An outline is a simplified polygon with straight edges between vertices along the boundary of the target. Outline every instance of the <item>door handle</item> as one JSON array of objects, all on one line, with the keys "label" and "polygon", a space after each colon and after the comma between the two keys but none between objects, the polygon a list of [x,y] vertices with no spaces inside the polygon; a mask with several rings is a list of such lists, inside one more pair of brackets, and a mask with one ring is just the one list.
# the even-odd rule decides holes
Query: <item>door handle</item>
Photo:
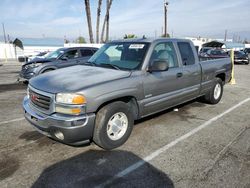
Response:
[{"label": "door handle", "polygon": [[183,76],[183,73],[178,73],[177,72],[176,77],[179,78]]}]

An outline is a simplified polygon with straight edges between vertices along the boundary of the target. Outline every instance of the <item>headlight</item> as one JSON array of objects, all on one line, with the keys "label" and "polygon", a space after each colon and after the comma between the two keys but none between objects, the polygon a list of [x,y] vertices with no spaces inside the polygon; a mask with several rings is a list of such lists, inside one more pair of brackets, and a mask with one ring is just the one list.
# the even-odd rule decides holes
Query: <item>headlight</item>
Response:
[{"label": "headlight", "polygon": [[86,103],[86,99],[83,95],[79,94],[71,93],[58,93],[56,96],[56,102],[57,102],[55,110],[57,111],[55,112],[66,114],[78,115],[84,113],[84,109],[86,109],[82,105]]},{"label": "headlight", "polygon": [[56,102],[58,103],[67,104],[80,105],[86,103],[86,99],[83,95],[79,94],[69,93],[58,93],[56,96]]},{"label": "headlight", "polygon": [[74,115],[78,115],[82,113],[83,113],[83,111],[81,107],[70,108],[57,106],[56,107],[55,109],[57,113],[67,114]]}]

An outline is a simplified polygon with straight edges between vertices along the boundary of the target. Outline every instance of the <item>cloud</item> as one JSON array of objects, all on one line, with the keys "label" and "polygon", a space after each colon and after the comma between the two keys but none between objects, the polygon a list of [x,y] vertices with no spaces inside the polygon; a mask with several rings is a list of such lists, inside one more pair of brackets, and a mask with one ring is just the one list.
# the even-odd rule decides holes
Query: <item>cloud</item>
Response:
[{"label": "cloud", "polygon": [[[0,22],[4,22],[6,26],[6,30],[12,35],[30,36],[35,37],[44,34],[47,36],[57,36],[72,35],[74,38],[80,34],[88,38],[88,31],[84,4],[84,0],[62,0],[58,1],[54,0],[47,0],[46,2],[42,0],[1,0],[0,13]],[[249,8],[250,6],[250,0],[230,0],[224,1],[212,0],[208,1],[178,0],[169,0],[168,13],[168,29],[169,33],[173,32],[176,36],[214,36],[223,35],[226,28],[229,33],[249,33],[250,29],[248,25],[250,14]],[[154,36],[156,31],[159,36],[161,34],[163,25],[163,0],[151,1],[153,0],[114,0],[111,8],[110,17],[110,37],[121,37],[127,33],[132,33],[142,37],[143,33],[147,36]],[[95,32],[96,15],[97,1],[90,1],[91,8],[93,32]],[[103,0],[101,16],[101,28],[106,7],[105,2],[107,1]]]}]

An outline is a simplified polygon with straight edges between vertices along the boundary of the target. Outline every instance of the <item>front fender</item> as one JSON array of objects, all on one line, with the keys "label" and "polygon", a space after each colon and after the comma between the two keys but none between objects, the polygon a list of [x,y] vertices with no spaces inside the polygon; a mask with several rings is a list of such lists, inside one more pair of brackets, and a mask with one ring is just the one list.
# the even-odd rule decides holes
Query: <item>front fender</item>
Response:
[{"label": "front fender", "polygon": [[46,70],[51,69],[56,70],[58,68],[55,66],[45,66],[41,68],[39,72],[40,75],[42,73]]},{"label": "front fender", "polygon": [[88,100],[87,107],[87,111],[90,112],[96,112],[99,108],[105,104],[106,104],[113,101],[128,97],[129,98],[133,98],[137,101],[139,97],[136,92],[139,91],[135,88],[125,88],[127,89],[118,90],[107,93],[100,95],[99,96],[94,98],[89,101]]}]

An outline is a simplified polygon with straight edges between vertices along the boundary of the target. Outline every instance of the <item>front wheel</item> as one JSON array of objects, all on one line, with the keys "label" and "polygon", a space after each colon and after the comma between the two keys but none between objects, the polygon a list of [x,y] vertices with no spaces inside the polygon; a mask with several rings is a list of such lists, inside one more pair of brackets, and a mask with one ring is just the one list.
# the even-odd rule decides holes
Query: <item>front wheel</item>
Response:
[{"label": "front wheel", "polygon": [[120,146],[126,142],[130,135],[132,131],[134,122],[133,115],[130,110],[128,105],[126,103],[119,101],[117,101],[109,104],[100,109],[97,114],[96,119],[93,140],[96,144],[104,149],[109,150],[113,149]]},{"label": "front wheel", "polygon": [[49,72],[55,70],[53,69],[47,69],[41,72],[43,73],[41,74]]},{"label": "front wheel", "polygon": [[206,102],[210,103],[211,104],[216,104],[221,100],[223,92],[223,84],[221,79],[220,78],[216,78],[214,84],[214,85],[210,91],[205,95],[205,98]]}]

